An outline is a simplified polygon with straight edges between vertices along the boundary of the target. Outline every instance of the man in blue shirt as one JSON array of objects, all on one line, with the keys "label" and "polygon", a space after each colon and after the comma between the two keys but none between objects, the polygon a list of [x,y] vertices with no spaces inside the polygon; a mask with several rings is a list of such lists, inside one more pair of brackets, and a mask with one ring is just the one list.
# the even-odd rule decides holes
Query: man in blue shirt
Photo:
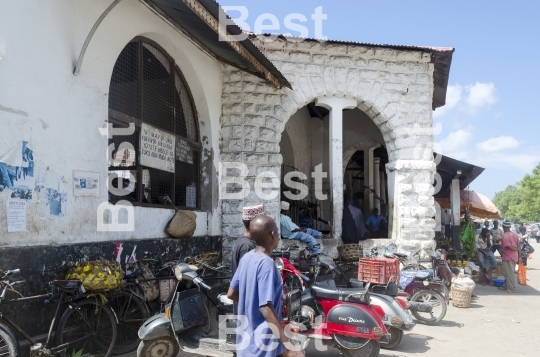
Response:
[{"label": "man in blue shirt", "polygon": [[296,350],[284,331],[281,320],[282,312],[282,278],[270,256],[273,250],[278,246],[280,239],[276,223],[273,219],[267,216],[261,216],[254,219],[250,225],[251,238],[256,242],[256,248],[244,255],[232,280],[227,296],[232,300],[238,303],[238,312],[240,325],[237,331],[237,357],[275,357],[285,353],[289,357],[304,357],[303,353]]},{"label": "man in blue shirt", "polygon": [[383,237],[382,237],[384,230],[385,227],[387,223],[385,218],[381,215],[379,215],[379,212],[377,208],[373,208],[373,214],[369,216],[366,222],[366,225],[368,229],[372,232],[373,236],[373,237],[380,238],[385,238]]},{"label": "man in blue shirt", "polygon": [[308,228],[300,228],[293,222],[289,216],[289,212],[290,204],[282,200],[281,205],[280,226],[281,236],[286,239],[295,239],[307,243],[313,255],[318,255],[320,252],[320,245],[315,239],[322,237],[322,233],[318,231]]}]

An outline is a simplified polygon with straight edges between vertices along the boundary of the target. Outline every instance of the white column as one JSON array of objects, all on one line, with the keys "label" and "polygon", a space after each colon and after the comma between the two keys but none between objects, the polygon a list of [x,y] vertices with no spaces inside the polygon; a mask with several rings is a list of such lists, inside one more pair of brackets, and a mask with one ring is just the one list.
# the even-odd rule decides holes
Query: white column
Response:
[{"label": "white column", "polygon": [[[380,162],[380,158],[376,157],[378,158],[374,158],[373,165],[373,172],[374,188],[376,197],[381,197],[380,184],[380,168],[379,170]],[[375,197],[374,208],[375,208],[379,209],[378,210],[380,214],[380,199],[376,198]]]},{"label": "white column", "polygon": [[387,211],[384,213],[388,214],[388,204],[386,194],[386,183],[385,176],[384,172],[381,172],[380,183],[380,196],[386,205],[386,207]]},{"label": "white column", "polygon": [[453,228],[452,233],[453,245],[455,249],[459,249],[460,221],[460,181],[458,177],[452,180],[450,193],[452,216],[452,226]]},{"label": "white column", "polygon": [[369,216],[373,208],[375,208],[375,202],[373,193],[374,187],[374,151],[379,145],[368,149],[364,151],[364,170],[369,170],[367,171],[368,177],[367,184],[369,188],[368,193],[369,201],[368,199],[369,205],[369,210],[365,213]]},{"label": "white column", "polygon": [[343,209],[343,109],[352,109],[357,107],[357,100],[333,97],[324,97],[317,99],[316,105],[324,107],[330,111],[329,116],[329,160],[330,198],[333,205],[332,225],[333,235],[334,238],[341,238]]}]

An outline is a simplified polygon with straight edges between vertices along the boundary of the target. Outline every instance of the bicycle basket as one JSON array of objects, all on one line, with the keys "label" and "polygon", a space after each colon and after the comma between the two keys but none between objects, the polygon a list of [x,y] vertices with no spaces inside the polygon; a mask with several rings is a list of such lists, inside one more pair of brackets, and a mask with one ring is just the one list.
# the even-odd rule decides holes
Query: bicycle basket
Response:
[{"label": "bicycle basket", "polygon": [[80,280],[86,290],[90,291],[111,290],[118,289],[122,284],[123,276],[124,274],[119,263],[115,261],[90,261],[86,262],[72,262],[68,263],[68,272],[66,276],[66,280]]}]

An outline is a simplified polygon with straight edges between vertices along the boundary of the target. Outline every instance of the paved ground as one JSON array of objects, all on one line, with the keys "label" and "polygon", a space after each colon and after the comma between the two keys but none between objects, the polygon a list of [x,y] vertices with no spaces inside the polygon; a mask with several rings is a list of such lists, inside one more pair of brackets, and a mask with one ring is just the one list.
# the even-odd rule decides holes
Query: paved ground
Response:
[{"label": "paved ground", "polygon": [[[445,319],[437,326],[416,325],[413,331],[406,333],[401,343],[394,351],[382,350],[380,357],[408,357],[423,354],[427,356],[454,357],[468,355],[498,357],[539,356],[540,344],[536,332],[540,325],[540,288],[540,245],[535,242],[530,244],[537,250],[532,259],[527,262],[530,269],[527,273],[528,287],[518,286],[516,294],[510,294],[493,287],[478,285],[474,292],[478,297],[468,309],[455,308],[450,304]],[[339,351],[332,349],[324,353],[308,349],[307,357],[332,357],[341,355]]]},{"label": "paved ground", "polygon": [[[528,279],[528,287],[519,286],[517,294],[510,294],[493,287],[478,285],[473,293],[479,297],[474,299],[471,308],[465,309],[455,308],[450,304],[445,319],[437,326],[416,325],[413,331],[406,333],[400,345],[393,351],[381,350],[380,357],[408,357],[421,355],[446,357],[469,356],[510,357],[539,355],[540,343],[536,336],[536,331],[540,326],[540,287],[540,245],[534,241],[533,246],[537,252],[529,262]],[[337,357],[342,355],[337,349],[331,348],[325,352],[316,351],[312,346],[307,349],[307,357]],[[179,356],[194,357],[199,355],[186,354],[180,351]],[[127,356],[135,356],[135,352]]]}]

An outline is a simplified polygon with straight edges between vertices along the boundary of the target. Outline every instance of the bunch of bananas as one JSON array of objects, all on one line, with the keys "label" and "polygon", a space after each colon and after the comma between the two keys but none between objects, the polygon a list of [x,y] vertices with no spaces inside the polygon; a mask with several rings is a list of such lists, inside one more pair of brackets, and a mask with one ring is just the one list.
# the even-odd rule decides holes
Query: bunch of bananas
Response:
[{"label": "bunch of bananas", "polygon": [[436,239],[437,245],[440,246],[451,246],[452,244],[452,238],[439,238],[441,239]]},{"label": "bunch of bananas", "polygon": [[107,261],[93,261],[89,262],[72,262],[68,263],[69,269],[65,279],[72,280],[81,280],[85,289],[90,291],[103,290],[112,290],[118,288],[122,285],[123,276],[124,274],[119,263]]}]

